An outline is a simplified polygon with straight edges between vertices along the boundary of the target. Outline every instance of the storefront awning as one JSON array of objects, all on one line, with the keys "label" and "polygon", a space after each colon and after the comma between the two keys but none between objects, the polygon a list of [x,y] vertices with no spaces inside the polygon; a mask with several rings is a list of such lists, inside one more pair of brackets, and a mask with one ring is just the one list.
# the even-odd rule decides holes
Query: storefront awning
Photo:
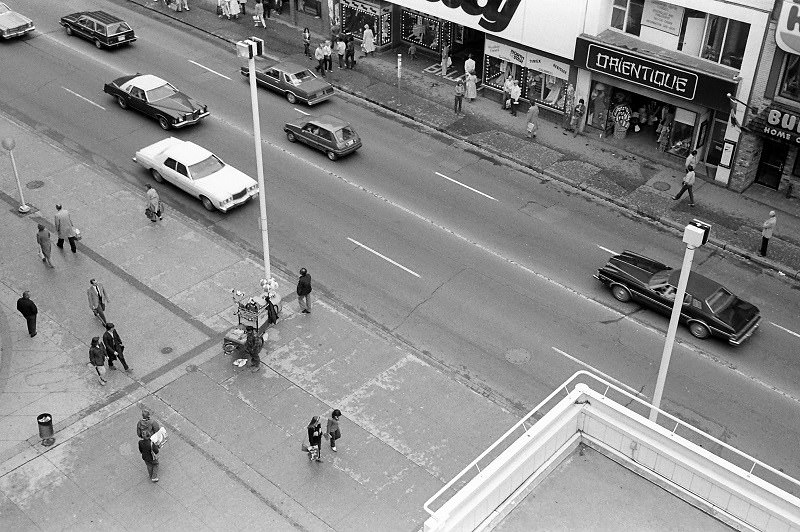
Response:
[{"label": "storefront awning", "polygon": [[746,122],[746,126],[752,133],[780,142],[795,146],[800,145],[800,108],[784,105],[777,103],[772,103],[762,111],[756,114]]},{"label": "storefront awning", "polygon": [[613,30],[607,30],[597,36],[582,34],[576,40],[575,66],[614,77],[622,82],[647,88],[679,101],[689,102],[702,107],[728,112],[730,108],[727,94],[736,94],[738,82],[738,70],[653,45]]}]

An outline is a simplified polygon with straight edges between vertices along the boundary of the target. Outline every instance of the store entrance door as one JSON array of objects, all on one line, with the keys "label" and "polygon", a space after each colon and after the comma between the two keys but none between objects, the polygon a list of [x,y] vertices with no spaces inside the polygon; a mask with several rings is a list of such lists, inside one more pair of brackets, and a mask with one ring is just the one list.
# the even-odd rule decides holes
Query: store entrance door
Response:
[{"label": "store entrance door", "polygon": [[784,163],[786,159],[788,148],[783,144],[771,141],[765,140],[756,177],[756,182],[760,184],[777,190],[780,183]]}]

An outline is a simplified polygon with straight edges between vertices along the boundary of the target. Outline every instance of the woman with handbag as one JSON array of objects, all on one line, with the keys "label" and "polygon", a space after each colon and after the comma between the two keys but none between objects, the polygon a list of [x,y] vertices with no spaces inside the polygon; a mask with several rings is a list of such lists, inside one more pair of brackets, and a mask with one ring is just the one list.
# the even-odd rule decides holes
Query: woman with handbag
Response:
[{"label": "woman with handbag", "polygon": [[155,189],[151,185],[147,184],[146,186],[147,194],[147,203],[145,213],[152,223],[162,219],[162,207],[159,195]]},{"label": "woman with handbag", "polygon": [[309,456],[309,460],[315,460],[322,463],[320,449],[321,451],[322,429],[319,416],[315,415],[307,427],[309,445],[308,450]]},{"label": "woman with handbag", "polygon": [[50,260],[51,254],[51,236],[49,231],[42,224],[38,224],[38,231],[36,235],[37,243],[39,247],[38,253],[41,260],[50,268],[54,268]]}]

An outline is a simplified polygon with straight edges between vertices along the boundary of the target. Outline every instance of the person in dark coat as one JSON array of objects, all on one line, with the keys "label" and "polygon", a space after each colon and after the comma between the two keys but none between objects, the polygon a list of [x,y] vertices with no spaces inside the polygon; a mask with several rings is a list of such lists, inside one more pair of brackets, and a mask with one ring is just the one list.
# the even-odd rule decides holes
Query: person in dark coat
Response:
[{"label": "person in dark coat", "polygon": [[107,330],[103,335],[103,341],[108,359],[109,368],[112,370],[116,370],[116,368],[113,364],[114,360],[119,359],[123,366],[126,372],[130,372],[130,368],[126,362],[124,355],[124,346],[113,322],[107,322],[105,326]]},{"label": "person in dark coat", "polygon": [[159,432],[161,428],[159,424],[156,420],[151,419],[151,412],[146,408],[142,408],[142,419],[137,422],[137,427],[136,432],[138,437],[142,438],[146,432],[151,436]]},{"label": "person in dark coat", "polygon": [[339,425],[339,419],[341,415],[341,411],[338,409],[334,409],[331,414],[331,415],[327,421],[326,430],[326,434],[330,441],[331,450],[336,453],[337,451],[335,443],[341,436]]},{"label": "person in dark coat", "polygon": [[258,330],[254,327],[248,325],[247,330],[247,336],[244,347],[246,352],[250,358],[251,362],[251,371],[255,373],[261,369],[260,364],[260,352],[263,347],[264,342],[262,337],[258,334]]},{"label": "person in dark coat", "polygon": [[322,462],[321,457],[321,452],[322,429],[319,416],[314,415],[307,428],[309,443],[309,460],[315,460],[318,462]]},{"label": "person in dark coat", "polygon": [[37,307],[34,302],[30,298],[30,291],[24,291],[21,298],[17,302],[17,310],[22,314],[26,321],[29,334],[31,338],[35,337],[37,333],[36,328],[36,322],[38,311]]},{"label": "person in dark coat", "polygon": [[300,276],[298,281],[297,290],[298,300],[302,313],[310,313],[312,304],[311,297],[311,293],[312,289],[311,284],[311,277],[305,268],[300,268]]},{"label": "person in dark coat", "polygon": [[100,344],[100,337],[93,337],[89,351],[89,359],[99,379],[100,386],[105,386],[107,382],[105,378],[106,371],[105,366],[105,359],[106,357],[104,348]]},{"label": "person in dark coat", "polygon": [[54,267],[51,261],[51,234],[42,224],[38,224],[38,231],[36,235],[36,239],[41,251],[42,261],[44,263],[50,268],[54,268]]},{"label": "person in dark coat", "polygon": [[141,437],[138,444],[138,448],[143,460],[146,464],[147,470],[150,478],[152,482],[158,482],[158,470],[159,462],[157,456],[159,449],[157,445],[154,445],[150,438],[151,434],[146,430]]},{"label": "person in dark coat", "polygon": [[355,46],[354,37],[351,35],[347,35],[345,50],[345,62],[346,68],[350,69],[354,68],[356,63],[355,58]]}]

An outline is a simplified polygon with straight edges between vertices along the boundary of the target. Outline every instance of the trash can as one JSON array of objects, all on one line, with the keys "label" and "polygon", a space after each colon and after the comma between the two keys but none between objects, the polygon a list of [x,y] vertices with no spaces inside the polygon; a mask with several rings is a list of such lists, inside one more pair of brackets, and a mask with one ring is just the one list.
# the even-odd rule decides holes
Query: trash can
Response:
[{"label": "trash can", "polygon": [[37,418],[39,436],[42,441],[42,444],[46,446],[52,445],[55,439],[53,426],[52,417],[49,413],[42,413]]}]

